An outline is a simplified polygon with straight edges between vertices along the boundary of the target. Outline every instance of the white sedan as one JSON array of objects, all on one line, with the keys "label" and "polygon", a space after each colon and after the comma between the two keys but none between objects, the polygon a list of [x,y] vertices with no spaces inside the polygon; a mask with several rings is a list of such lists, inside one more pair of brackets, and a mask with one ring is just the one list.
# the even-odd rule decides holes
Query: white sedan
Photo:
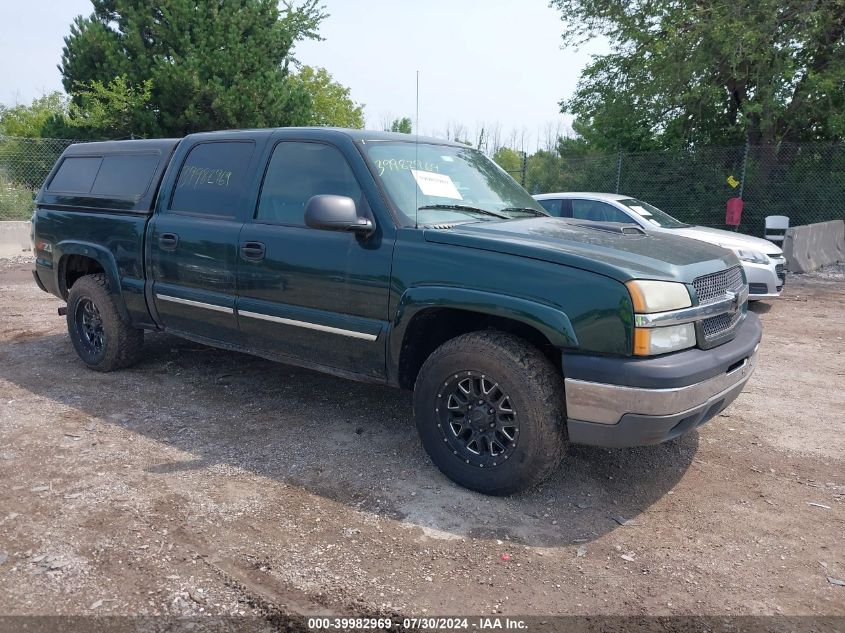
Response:
[{"label": "white sedan", "polygon": [[785,259],[780,247],[764,239],[724,230],[685,224],[648,203],[621,194],[582,192],[537,194],[533,197],[553,216],[588,221],[634,223],[646,231],[666,232],[710,243],[732,250],[741,261],[749,284],[749,300],[755,300],[779,297],[785,281]]}]

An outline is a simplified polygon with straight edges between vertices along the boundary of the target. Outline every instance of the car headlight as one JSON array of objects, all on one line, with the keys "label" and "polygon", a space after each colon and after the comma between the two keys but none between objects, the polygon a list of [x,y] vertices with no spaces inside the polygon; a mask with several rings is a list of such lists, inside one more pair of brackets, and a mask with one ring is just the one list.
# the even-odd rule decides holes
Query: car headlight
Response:
[{"label": "car headlight", "polygon": [[635,328],[634,345],[634,355],[645,356],[656,355],[693,347],[696,343],[696,336],[694,323],[650,328]]},{"label": "car headlight", "polygon": [[720,245],[730,250],[742,261],[759,264],[767,264],[769,261],[768,257],[763,253],[749,249]]},{"label": "car headlight", "polygon": [[[688,289],[684,283],[647,280],[633,280],[625,283],[631,297],[635,315],[655,313],[682,309],[691,307],[692,303]],[[634,327],[634,355],[645,356],[662,354],[691,347],[696,344],[695,326],[690,323],[678,325],[670,325],[658,327]]]},{"label": "car headlight", "polygon": [[686,308],[692,305],[688,289],[684,283],[647,280],[633,280],[625,283],[631,296],[635,313],[644,314]]}]

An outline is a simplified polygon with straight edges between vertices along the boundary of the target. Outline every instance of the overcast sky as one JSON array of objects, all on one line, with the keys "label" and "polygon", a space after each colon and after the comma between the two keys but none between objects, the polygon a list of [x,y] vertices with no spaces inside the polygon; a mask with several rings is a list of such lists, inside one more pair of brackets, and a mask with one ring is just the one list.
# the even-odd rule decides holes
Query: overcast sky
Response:
[{"label": "overcast sky", "polygon": [[[364,105],[368,128],[378,128],[386,118],[414,116],[416,70],[420,71],[420,131],[441,136],[449,124],[464,124],[469,136],[480,123],[500,123],[504,134],[525,128],[532,149],[548,124],[568,125],[569,119],[559,114],[558,102],[572,93],[582,68],[589,62],[590,54],[606,52],[605,42],[594,42],[578,50],[562,50],[560,14],[542,0],[324,0],[330,16],[320,28],[325,41],[299,43],[295,55],[302,63],[326,67],[339,82],[351,88],[351,98]],[[57,66],[71,20],[78,14],[90,14],[91,6],[87,0],[0,0],[0,101],[4,103],[27,102],[43,93],[62,88]]]}]

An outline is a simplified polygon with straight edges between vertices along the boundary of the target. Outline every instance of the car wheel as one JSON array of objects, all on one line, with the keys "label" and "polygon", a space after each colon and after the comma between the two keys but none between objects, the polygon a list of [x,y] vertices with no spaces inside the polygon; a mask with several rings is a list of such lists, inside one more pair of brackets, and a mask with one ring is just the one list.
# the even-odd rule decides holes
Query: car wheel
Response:
[{"label": "car wheel", "polygon": [[114,297],[111,293],[108,280],[104,274],[82,276],[74,283],[69,292],[66,318],[69,335],[76,351],[83,362],[91,369],[106,372],[129,366],[136,361],[140,354],[143,343],[143,331],[133,328],[121,318]]},{"label": "car wheel", "polygon": [[565,429],[565,405],[563,379],[552,363],[536,348],[516,336],[496,331],[468,333],[448,341],[435,350],[422,366],[415,385],[414,396],[415,419],[422,443],[434,462],[446,476],[462,486],[490,495],[508,495],[535,486],[551,474],[559,464],[567,444]]}]

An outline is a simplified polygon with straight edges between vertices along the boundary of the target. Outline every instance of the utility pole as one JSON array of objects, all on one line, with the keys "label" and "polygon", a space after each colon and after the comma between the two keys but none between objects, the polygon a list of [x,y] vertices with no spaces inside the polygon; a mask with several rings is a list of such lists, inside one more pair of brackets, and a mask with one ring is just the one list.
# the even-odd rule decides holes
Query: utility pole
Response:
[{"label": "utility pole", "polygon": [[528,152],[522,151],[522,158],[521,179],[520,183],[524,188],[526,183],[527,163],[528,158],[527,153]]},{"label": "utility pole", "polygon": [[620,194],[621,169],[622,163],[622,150],[619,148],[617,158],[616,180],[616,184],[615,193]]}]

